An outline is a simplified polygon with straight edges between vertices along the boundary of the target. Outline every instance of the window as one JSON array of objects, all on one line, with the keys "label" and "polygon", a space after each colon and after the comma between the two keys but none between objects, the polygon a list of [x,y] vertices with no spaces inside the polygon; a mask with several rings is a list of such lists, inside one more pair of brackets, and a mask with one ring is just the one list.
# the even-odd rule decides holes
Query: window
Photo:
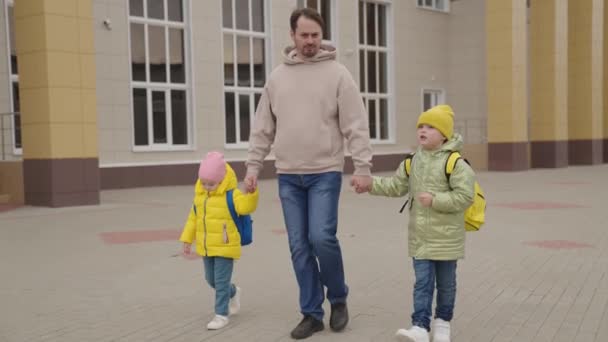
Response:
[{"label": "window", "polygon": [[14,153],[17,154],[22,154],[21,128],[20,121],[20,110],[19,87],[19,80],[15,36],[14,13],[14,0],[7,0],[5,3],[5,9],[7,28],[7,35],[8,47],[10,55],[9,61],[10,83],[9,90],[11,99],[12,125]]},{"label": "window", "polygon": [[333,26],[335,22],[334,18],[335,14],[334,7],[334,1],[330,0],[298,0],[297,3],[298,8],[302,8],[306,7],[316,9],[322,17],[325,23],[325,29],[323,33],[323,41],[330,42],[334,40],[333,33],[335,30]]},{"label": "window", "polygon": [[135,150],[166,150],[184,148],[191,144],[191,117],[188,113],[190,98],[190,81],[188,71],[188,26],[185,19],[186,0],[129,0],[130,45],[131,65],[134,140]]},{"label": "window", "polygon": [[437,105],[442,104],[445,102],[444,94],[444,90],[432,89],[422,89],[422,110],[423,112]]},{"label": "window", "polygon": [[433,10],[445,12],[449,12],[450,8],[449,6],[450,0],[417,0],[417,7]]},{"label": "window", "polygon": [[391,91],[388,76],[390,72],[389,56],[391,52],[389,46],[389,40],[387,36],[389,5],[375,1],[359,1],[359,64],[360,70],[359,75],[360,87],[369,118],[370,136],[373,141],[386,141],[390,139],[389,133],[391,105]]},{"label": "window", "polygon": [[227,145],[239,147],[246,147],[254,114],[266,81],[267,69],[267,26],[265,19],[266,2],[262,0],[222,0],[224,83],[225,141]]}]

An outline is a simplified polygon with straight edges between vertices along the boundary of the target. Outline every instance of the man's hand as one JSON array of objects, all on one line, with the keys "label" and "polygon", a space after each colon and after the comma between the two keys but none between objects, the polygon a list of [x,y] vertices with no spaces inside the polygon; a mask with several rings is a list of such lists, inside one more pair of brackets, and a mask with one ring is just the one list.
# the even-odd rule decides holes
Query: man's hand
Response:
[{"label": "man's hand", "polygon": [[254,193],[257,187],[257,175],[250,174],[246,176],[244,180],[245,189],[247,193]]},{"label": "man's hand", "polygon": [[187,256],[188,255],[190,255],[191,251],[191,244],[189,243],[183,243],[183,254]]},{"label": "man's hand", "polygon": [[425,207],[431,207],[433,199],[433,195],[431,193],[425,192],[420,192],[422,193],[418,193],[417,198],[420,203]]},{"label": "man's hand", "polygon": [[358,175],[353,175],[351,179],[350,184],[358,194],[371,191],[372,185],[372,177],[370,176]]}]

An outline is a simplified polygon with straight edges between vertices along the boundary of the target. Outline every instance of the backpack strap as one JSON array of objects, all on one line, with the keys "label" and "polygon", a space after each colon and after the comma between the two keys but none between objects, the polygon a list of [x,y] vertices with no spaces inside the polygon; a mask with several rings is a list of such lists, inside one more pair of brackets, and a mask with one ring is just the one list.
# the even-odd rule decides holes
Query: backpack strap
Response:
[{"label": "backpack strap", "polygon": [[[410,153],[406,155],[404,162],[404,167],[406,176],[409,178],[410,175],[413,158],[415,153]],[[410,201],[409,197],[403,205],[399,211],[399,213],[402,213],[407,205]]]},{"label": "backpack strap", "polygon": [[450,176],[455,168],[458,161],[458,160],[463,159],[460,153],[456,151],[452,151],[446,160],[445,167],[445,174],[449,184]]},{"label": "backpack strap", "polygon": [[235,225],[238,219],[238,215],[235,208],[234,204],[233,195],[233,190],[228,190],[226,193],[226,197],[229,210],[233,220],[235,223]]},{"label": "backpack strap", "polygon": [[405,162],[404,164],[405,172],[408,177],[410,176],[412,161],[415,154],[416,153],[409,153],[411,154],[407,154],[404,161]]}]

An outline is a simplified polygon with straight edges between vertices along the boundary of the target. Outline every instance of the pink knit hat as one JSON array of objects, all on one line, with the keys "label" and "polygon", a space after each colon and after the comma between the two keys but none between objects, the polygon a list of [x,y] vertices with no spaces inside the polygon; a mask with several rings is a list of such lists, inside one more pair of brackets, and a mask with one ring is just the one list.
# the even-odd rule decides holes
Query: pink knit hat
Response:
[{"label": "pink knit hat", "polygon": [[206,156],[201,162],[198,173],[199,179],[204,179],[220,183],[223,179],[226,173],[226,163],[223,157],[222,153],[213,151],[214,152],[209,152]]}]

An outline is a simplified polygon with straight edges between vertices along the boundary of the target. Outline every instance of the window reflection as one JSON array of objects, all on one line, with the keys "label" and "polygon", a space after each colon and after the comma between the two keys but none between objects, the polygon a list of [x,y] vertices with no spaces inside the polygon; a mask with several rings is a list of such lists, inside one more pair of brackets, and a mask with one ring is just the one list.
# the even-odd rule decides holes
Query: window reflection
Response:
[{"label": "window reflection", "polygon": [[134,123],[134,127],[135,145],[139,146],[144,145],[148,145],[148,126],[147,103],[147,93],[146,89],[135,88],[133,91],[133,103]]},{"label": "window reflection", "polygon": [[180,145],[184,145],[188,143],[188,133],[187,126],[188,128],[187,115],[187,105],[186,92],[182,90],[172,90],[171,93],[172,136],[173,140],[173,144]]},{"label": "window reflection", "polygon": [[145,43],[144,24],[139,24],[131,23],[131,53],[132,75],[132,79],[136,81],[146,81],[146,72],[145,47]]},{"label": "window reflection", "polygon": [[171,60],[170,69],[170,79],[172,83],[185,83],[185,74],[184,51],[184,41],[183,30],[179,29],[171,28],[169,31],[169,48]]},{"label": "window reflection", "polygon": [[165,32],[165,28],[163,27],[148,25],[149,45],[149,52],[150,78],[152,82],[166,82],[166,55]]},{"label": "window reflection", "polygon": [[159,19],[164,19],[164,1],[162,0],[147,0],[148,9],[148,13],[147,14],[148,18]]}]

